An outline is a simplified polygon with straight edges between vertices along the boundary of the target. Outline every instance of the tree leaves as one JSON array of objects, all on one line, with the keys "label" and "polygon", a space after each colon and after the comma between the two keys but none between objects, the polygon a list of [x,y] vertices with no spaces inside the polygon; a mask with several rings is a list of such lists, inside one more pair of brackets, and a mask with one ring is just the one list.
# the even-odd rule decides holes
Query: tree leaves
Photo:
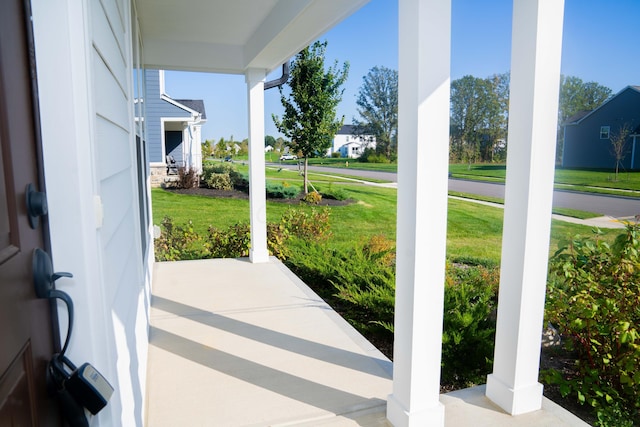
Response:
[{"label": "tree leaves", "polygon": [[359,90],[357,101],[357,111],[362,119],[353,119],[359,135],[372,135],[376,137],[376,151],[385,155],[388,159],[397,153],[398,109],[398,71],[381,66],[370,69],[366,76],[364,76],[362,85]]},{"label": "tree leaves", "polygon": [[278,130],[291,139],[290,147],[296,152],[300,152],[305,159],[304,178],[304,192],[307,193],[307,157],[323,156],[331,146],[334,136],[343,124],[344,118],[336,119],[337,107],[341,100],[344,89],[341,89],[348,75],[349,63],[344,63],[339,69],[337,61],[325,71],[324,59],[327,43],[317,41],[311,46],[304,49],[296,55],[291,68],[290,78],[287,84],[291,90],[287,97],[280,87],[281,102],[284,108],[284,114],[281,120],[275,113],[272,117]]}]

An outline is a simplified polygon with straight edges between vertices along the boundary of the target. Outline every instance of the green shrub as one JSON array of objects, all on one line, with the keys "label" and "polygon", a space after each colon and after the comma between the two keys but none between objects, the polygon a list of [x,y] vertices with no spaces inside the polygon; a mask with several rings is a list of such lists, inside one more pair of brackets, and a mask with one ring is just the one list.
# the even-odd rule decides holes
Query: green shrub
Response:
[{"label": "green shrub", "polygon": [[302,200],[307,203],[316,205],[319,204],[322,199],[322,195],[317,191],[313,191],[308,193],[307,193]]},{"label": "green shrub", "polygon": [[247,193],[248,193],[249,189],[249,182],[248,175],[239,172],[234,170],[235,171],[230,172],[229,175],[234,189]]},{"label": "green shrub", "polygon": [[288,242],[287,247],[290,252],[284,262],[302,281],[311,287],[325,300],[335,307],[332,301],[334,300],[335,289],[330,281],[334,271],[333,260],[337,253],[336,249],[329,248],[326,243],[320,242],[315,242],[293,237]]},{"label": "green shrub", "polygon": [[358,161],[362,162],[373,163],[390,163],[390,159],[385,156],[384,154],[376,153],[375,149],[369,147],[364,150],[362,155],[359,157]]},{"label": "green shrub", "polygon": [[208,188],[220,190],[232,190],[233,186],[229,174],[223,173],[210,173],[206,179],[205,183]]},{"label": "green shrub", "polygon": [[[248,224],[242,223],[231,225],[227,229],[209,228],[207,236],[197,235],[190,220],[185,226],[175,225],[170,217],[165,217],[161,223],[161,234],[154,242],[156,261],[170,261],[215,258],[231,258],[248,256],[250,247],[250,228]],[[302,209],[290,208],[284,213],[279,222],[267,224],[267,245],[271,254],[281,259],[285,259],[290,252],[287,247],[290,238],[295,237],[303,240],[326,241],[330,235],[330,226],[329,221],[330,213],[329,209],[319,210],[313,209],[309,212]]]},{"label": "green shrub", "polygon": [[345,200],[349,197],[348,192],[341,187],[334,187],[331,182],[327,187],[321,189],[321,193],[324,198],[338,200]]},{"label": "green shrub", "polygon": [[283,215],[281,219],[281,223],[288,233],[299,238],[314,241],[326,241],[330,236],[330,210],[326,208],[319,210],[312,207],[310,213],[303,209],[293,208],[289,208]]},{"label": "green shrub", "polygon": [[204,164],[203,171],[203,176],[207,177],[207,175],[212,173],[223,174],[230,174],[237,171],[236,166],[231,163],[227,162],[215,162],[211,163]]},{"label": "green shrub", "polygon": [[341,153],[338,151],[334,152],[332,152],[331,155],[332,158],[339,158],[341,157]]},{"label": "green shrub", "polygon": [[249,255],[250,241],[250,229],[249,224],[243,223],[232,225],[226,230],[221,230],[214,227],[209,227],[208,236],[206,242],[206,246],[209,252],[209,258],[232,258],[245,257]]},{"label": "green shrub", "polygon": [[[369,338],[381,337],[389,342],[392,340],[395,297],[395,255],[394,242],[380,236],[375,236],[366,242],[358,244],[352,248],[339,250],[311,240],[304,242],[296,241],[289,247],[290,253],[286,263],[299,277],[342,314],[352,325]],[[442,379],[448,385],[467,386],[484,382],[486,375],[491,372],[494,345],[499,269],[479,266],[449,265],[446,271],[444,302],[444,320],[442,366]]]},{"label": "green shrub", "polygon": [[287,246],[287,243],[291,235],[282,221],[275,223],[267,223],[267,245],[269,253],[281,260],[285,260],[290,253]]},{"label": "green shrub", "polygon": [[545,381],[559,384],[563,396],[574,395],[580,403],[590,405],[596,413],[599,425],[619,426],[624,422],[640,425],[640,228],[637,224],[628,226],[626,232],[618,236],[612,246],[596,237],[591,239],[578,236],[570,241],[560,242],[560,248],[551,259],[549,281],[547,292],[547,318],[561,333],[569,350],[575,351],[577,378],[563,377],[561,373],[551,371],[542,375]]},{"label": "green shrub", "polygon": [[300,191],[299,187],[293,186],[286,186],[280,183],[267,183],[266,188],[266,193],[267,197],[273,198],[286,199],[290,199],[294,198],[299,195]]},{"label": "green shrub", "polygon": [[495,268],[487,268],[480,266],[456,265],[447,263],[444,298],[443,342],[442,351],[442,382],[460,387],[468,387],[485,381],[486,375],[491,373],[494,348],[497,301],[497,293],[499,282],[499,270]]},{"label": "green shrub", "polygon": [[395,272],[394,265],[388,262],[387,255],[394,249],[388,249],[377,251],[368,250],[366,246],[358,245],[351,249],[332,256],[334,272],[330,280],[337,290],[336,297],[350,304],[348,320],[364,333],[377,333],[391,337],[393,330],[395,295]]},{"label": "green shrub", "polygon": [[200,259],[206,256],[206,252],[198,235],[194,230],[191,221],[183,226],[175,225],[170,217],[164,217],[160,225],[161,229],[160,236],[154,240],[155,261],[168,261],[185,260]]}]

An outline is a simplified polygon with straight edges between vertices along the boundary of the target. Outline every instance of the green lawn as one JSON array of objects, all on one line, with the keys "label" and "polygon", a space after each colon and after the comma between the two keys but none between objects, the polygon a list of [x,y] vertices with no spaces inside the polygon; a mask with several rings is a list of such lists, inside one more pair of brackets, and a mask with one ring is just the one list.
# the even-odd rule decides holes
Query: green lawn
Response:
[{"label": "green lawn", "polygon": [[[555,171],[555,188],[560,189],[570,189],[578,191],[640,197],[640,171],[628,172],[620,172],[616,180],[614,170],[588,170],[566,169],[557,167]],[[449,170],[453,178],[472,179],[494,182],[504,182],[506,174],[506,165],[482,163],[468,165],[468,164],[449,164]],[[370,163],[362,163],[355,160],[348,160],[339,158],[313,158],[308,160],[310,165],[321,166],[327,166],[345,169],[343,176],[349,177],[348,169],[359,169],[392,172],[397,172],[397,163],[382,164]],[[267,161],[278,162],[278,158],[275,154],[267,153],[265,157]],[[235,159],[237,164],[241,165],[246,161],[246,156]],[[287,161],[282,163],[296,164],[296,161]]]},{"label": "green lawn", "polygon": [[[332,244],[338,246],[346,246],[374,235],[380,234],[392,239],[395,238],[396,220],[396,190],[369,186],[345,185],[350,196],[358,202],[347,206],[331,207]],[[450,200],[448,215],[448,257],[454,259],[484,259],[498,264],[500,255],[503,210],[466,201]],[[210,225],[223,228],[236,223],[249,221],[249,206],[247,200],[231,199],[218,199],[201,196],[180,195],[155,188],[152,193],[154,224],[159,224],[163,216],[171,216],[178,225],[191,220],[196,231],[204,233]],[[581,234],[586,235],[591,233],[591,228],[557,221],[553,221],[550,254],[556,250],[558,240],[569,235]],[[267,221],[277,221],[290,206],[275,202],[267,202]],[[610,239],[619,234],[619,230],[607,230],[604,237]],[[302,209],[312,209],[308,206],[301,206]]]},{"label": "green lawn", "polygon": [[[640,171],[628,172],[621,172],[616,180],[614,170],[583,170],[556,168],[554,181],[557,188],[566,188],[579,191],[623,195],[640,197],[639,193],[620,192],[615,190],[629,190],[640,191]],[[468,164],[450,164],[449,170],[453,177],[458,178],[503,182],[506,175],[506,164],[472,164],[470,168]],[[588,188],[590,187],[601,187],[599,188]]]}]

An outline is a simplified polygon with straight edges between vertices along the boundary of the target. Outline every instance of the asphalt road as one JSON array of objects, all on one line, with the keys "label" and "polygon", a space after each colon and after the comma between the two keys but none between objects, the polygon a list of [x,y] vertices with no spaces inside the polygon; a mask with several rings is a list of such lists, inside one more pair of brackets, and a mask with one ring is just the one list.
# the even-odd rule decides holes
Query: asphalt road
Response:
[{"label": "asphalt road", "polygon": [[[640,214],[640,198],[631,198],[576,192],[564,190],[554,190],[553,207],[568,208],[602,214],[618,218],[634,216]],[[492,197],[504,198],[505,188],[504,184],[456,179],[449,179],[449,190],[454,191]],[[329,174],[340,174],[373,179],[385,180],[397,183],[397,174],[390,172],[371,171],[351,169],[324,167],[310,166],[309,169],[315,172],[323,172]],[[294,165],[279,165],[283,167],[298,168]]]},{"label": "asphalt road", "polygon": [[[569,208],[584,211],[592,212],[619,218],[632,216],[640,214],[640,199],[638,198],[602,195],[564,190],[554,190],[553,202],[553,206],[559,208]],[[454,191],[493,197],[504,198],[505,187],[504,184],[462,180],[456,179],[449,179],[449,190]]]}]

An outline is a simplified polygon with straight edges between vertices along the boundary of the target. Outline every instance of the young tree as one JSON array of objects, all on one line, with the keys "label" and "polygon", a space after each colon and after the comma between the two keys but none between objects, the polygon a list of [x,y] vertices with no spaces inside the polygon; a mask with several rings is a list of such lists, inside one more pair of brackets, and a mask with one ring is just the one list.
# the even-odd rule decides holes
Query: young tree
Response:
[{"label": "young tree", "polygon": [[333,138],[344,122],[344,115],[340,120],[336,120],[336,110],[344,92],[341,88],[347,78],[349,65],[345,62],[340,69],[337,62],[325,72],[324,60],[327,43],[318,41],[297,54],[291,66],[290,77],[288,84],[291,90],[288,98],[280,87],[281,101],[285,111],[281,120],[277,115],[272,115],[275,125],[280,132],[291,139],[290,147],[296,152],[300,152],[304,158],[304,194],[308,193],[308,176],[307,172],[308,158],[318,155],[324,155],[331,146]]},{"label": "young tree", "polygon": [[616,161],[615,166],[615,181],[619,180],[618,179],[619,167],[624,159],[628,151],[628,138],[632,131],[632,127],[628,122],[619,127],[617,131],[610,133],[611,152]]},{"label": "young tree", "polygon": [[202,150],[202,156],[205,158],[209,157],[213,155],[213,142],[210,140],[205,140],[205,142],[201,143]]},{"label": "young tree", "polygon": [[225,156],[227,154],[228,150],[227,144],[223,137],[221,137],[214,147],[214,153],[215,157],[221,158]]},{"label": "young tree", "polygon": [[288,142],[283,139],[282,137],[278,137],[275,141],[274,147],[277,152],[283,152],[285,147],[287,146]]},{"label": "young tree", "polygon": [[362,119],[353,121],[360,135],[373,135],[376,139],[376,150],[389,158],[397,152],[398,106],[398,71],[383,67],[373,67],[363,79],[363,83],[359,90],[357,101],[358,108],[357,110]]}]

